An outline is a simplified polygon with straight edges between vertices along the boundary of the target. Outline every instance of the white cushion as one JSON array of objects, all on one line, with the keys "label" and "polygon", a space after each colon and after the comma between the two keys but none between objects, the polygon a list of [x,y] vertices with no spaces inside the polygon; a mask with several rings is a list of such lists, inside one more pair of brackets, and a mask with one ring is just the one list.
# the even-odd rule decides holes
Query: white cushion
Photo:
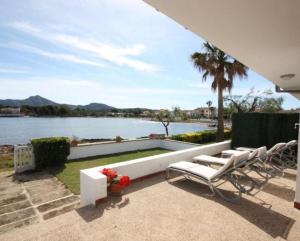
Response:
[{"label": "white cushion", "polygon": [[236,150],[241,151],[250,151],[250,152],[254,150],[255,150],[255,148],[243,147],[240,147],[236,148]]},{"label": "white cushion", "polygon": [[198,166],[189,169],[189,172],[195,174],[204,178],[210,181],[212,177],[216,174],[218,170],[215,169],[210,167],[198,164],[195,164]]},{"label": "white cushion", "polygon": [[286,143],[278,143],[276,144],[272,147],[272,148],[267,151],[267,154],[268,156],[273,154],[273,153],[282,149],[286,146]]},{"label": "white cushion", "polygon": [[199,155],[201,156],[197,156],[193,158],[193,160],[202,162],[218,164],[224,165],[225,164],[228,162],[229,158],[221,158],[205,155]]},{"label": "white cushion", "polygon": [[240,152],[241,151],[235,150],[226,150],[222,151],[221,155],[222,153],[222,158],[224,156],[228,156],[229,157]]},{"label": "white cushion", "polygon": [[173,163],[169,165],[169,167],[178,168],[178,169],[187,170],[190,168],[192,168],[198,165],[198,164],[190,162],[185,161],[181,161],[179,162]]},{"label": "white cushion", "polygon": [[218,170],[214,169],[213,168],[198,164],[185,161],[181,161],[169,165],[169,167],[174,168],[181,170],[186,171],[195,175],[200,176],[210,181],[212,176],[213,177],[216,174]]}]

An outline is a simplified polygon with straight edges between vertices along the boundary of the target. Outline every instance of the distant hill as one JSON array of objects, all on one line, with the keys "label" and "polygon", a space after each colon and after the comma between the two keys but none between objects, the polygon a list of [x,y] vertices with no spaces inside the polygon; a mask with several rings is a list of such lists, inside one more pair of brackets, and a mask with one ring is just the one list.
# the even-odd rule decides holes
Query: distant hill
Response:
[{"label": "distant hill", "polygon": [[82,109],[84,109],[94,111],[107,111],[115,109],[117,109],[113,107],[105,104],[99,103],[91,103],[87,105],[83,105],[75,106]]},{"label": "distant hill", "polygon": [[14,99],[10,99],[0,100],[0,105],[4,106],[15,107],[20,107],[25,105],[32,106],[38,106],[55,105],[59,105],[59,104],[47,99],[42,97],[38,95],[34,96],[30,96],[29,98],[21,100]]},{"label": "distant hill", "polygon": [[[28,106],[40,107],[41,106],[56,106],[63,105],[58,103],[57,103],[45,98],[38,95],[34,96],[30,96],[29,98],[21,100],[14,99],[10,99],[0,100],[0,105],[4,106],[13,107],[19,107],[27,105]],[[107,111],[112,110],[117,108],[105,104],[99,103],[91,103],[87,105],[66,105],[68,106],[72,109],[78,108],[93,111]]]}]

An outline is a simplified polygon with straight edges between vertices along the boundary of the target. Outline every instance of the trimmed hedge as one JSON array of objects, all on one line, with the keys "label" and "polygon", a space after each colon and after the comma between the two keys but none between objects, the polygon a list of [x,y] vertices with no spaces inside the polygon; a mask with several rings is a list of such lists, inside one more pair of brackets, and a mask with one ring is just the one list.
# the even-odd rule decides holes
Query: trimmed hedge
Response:
[{"label": "trimmed hedge", "polygon": [[35,159],[36,169],[40,170],[46,167],[51,167],[60,165],[66,162],[67,161],[67,157],[70,153],[70,142],[69,138],[61,137],[59,137],[55,138],[43,138],[30,140],[33,147],[33,150]]},{"label": "trimmed hedge", "polygon": [[[213,130],[205,130],[207,131],[195,132],[183,134],[173,135],[171,138],[171,139],[181,141],[195,143],[199,144],[211,142],[215,142],[216,141],[217,131]],[[224,138],[226,139],[230,139],[231,137],[231,131],[229,130],[224,130]]]},{"label": "trimmed hedge", "polygon": [[267,148],[271,148],[274,145],[279,142],[287,142],[294,139],[298,140],[298,129],[295,129],[295,123],[299,123],[299,114],[295,113],[236,113],[232,115],[232,147],[245,146],[250,147],[254,147],[267,146]]}]

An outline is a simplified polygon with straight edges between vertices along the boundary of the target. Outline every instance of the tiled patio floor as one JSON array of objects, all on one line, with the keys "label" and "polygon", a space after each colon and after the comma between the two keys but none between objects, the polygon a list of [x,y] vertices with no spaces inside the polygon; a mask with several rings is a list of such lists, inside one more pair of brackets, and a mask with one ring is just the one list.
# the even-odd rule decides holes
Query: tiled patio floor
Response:
[{"label": "tiled patio floor", "polygon": [[[88,207],[75,210],[39,223],[10,231],[0,235],[0,240],[44,240],[61,240],[65,241],[70,240],[139,240],[178,240],[182,241],[197,240],[280,240],[300,240],[300,212],[293,207],[295,177],[295,170],[290,170],[284,178],[272,179],[264,189],[253,196],[244,195],[239,204],[233,204],[223,201],[217,197],[206,197],[208,188],[204,185],[186,180],[180,177],[173,180],[173,185],[164,180],[164,174],[132,184],[122,198],[115,197],[97,207]],[[231,191],[230,185],[225,184],[220,187]]]}]

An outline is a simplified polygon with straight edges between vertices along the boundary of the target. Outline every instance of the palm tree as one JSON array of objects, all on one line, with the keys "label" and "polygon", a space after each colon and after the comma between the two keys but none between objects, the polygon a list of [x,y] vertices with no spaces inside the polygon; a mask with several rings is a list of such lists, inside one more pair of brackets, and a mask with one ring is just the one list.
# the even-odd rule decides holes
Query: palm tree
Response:
[{"label": "palm tree", "polygon": [[242,78],[247,77],[247,67],[224,52],[211,44],[207,42],[203,45],[206,52],[202,53],[196,52],[191,55],[191,59],[194,65],[199,71],[199,72],[203,72],[202,78],[205,82],[208,76],[213,77],[213,81],[211,87],[213,91],[218,91],[218,120],[217,141],[221,141],[224,140],[224,136],[223,107],[223,91],[226,90],[230,92],[233,86],[233,79],[236,77]]},{"label": "palm tree", "polygon": [[211,112],[212,101],[208,100],[210,101],[207,101],[206,103],[208,107],[209,114],[209,118],[210,120]]}]

